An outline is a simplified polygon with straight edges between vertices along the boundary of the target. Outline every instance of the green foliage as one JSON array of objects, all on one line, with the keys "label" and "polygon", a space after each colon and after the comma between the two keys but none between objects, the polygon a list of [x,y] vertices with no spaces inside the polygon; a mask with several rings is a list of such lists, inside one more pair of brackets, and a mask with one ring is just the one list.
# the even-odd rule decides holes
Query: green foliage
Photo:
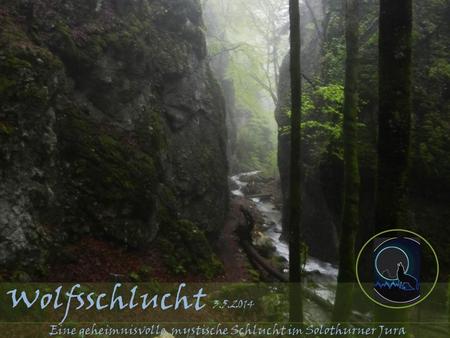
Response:
[{"label": "green foliage", "polygon": [[269,321],[278,322],[284,321],[285,319],[284,313],[287,306],[286,296],[279,293],[269,293],[261,298],[261,311],[265,314],[265,318]]},{"label": "green foliage", "polygon": [[327,83],[338,81],[343,82],[344,78],[344,71],[345,49],[345,45],[343,37],[344,36],[332,37],[327,44],[325,49],[325,53],[323,62],[324,66],[324,73],[323,77]]},{"label": "green foliage", "polygon": [[435,60],[434,60],[432,65],[430,66],[429,73],[430,78],[437,80],[448,81],[450,81],[450,63],[447,59],[439,58]]},{"label": "green foliage", "polygon": [[[447,252],[447,245],[442,242],[443,223],[440,219],[433,222],[429,220],[446,213],[441,205],[448,204],[450,181],[450,138],[450,97],[449,93],[450,83],[450,28],[449,16],[450,10],[450,2],[441,0],[419,1],[414,0],[413,89],[413,123],[410,185],[412,206],[411,214],[420,231],[430,232],[430,237],[437,243],[441,252]],[[379,6],[378,2],[361,2],[361,48],[359,84],[360,92],[360,121],[358,150],[362,176],[363,190],[367,196],[373,194],[372,187],[376,164],[378,117],[378,24]],[[331,84],[342,84],[344,79],[345,44],[343,30],[344,18],[341,11],[331,9],[330,14],[330,21],[327,38],[325,42],[320,72],[314,74],[322,87],[327,87]],[[329,144],[339,145],[339,133],[333,133],[333,127],[340,124],[338,105],[331,104],[314,98],[315,93],[309,95],[314,103],[314,108],[309,103],[304,108],[305,115],[315,122],[307,122],[305,136],[313,135],[313,140],[319,140],[322,136],[334,141]],[[316,148],[326,156],[341,156],[340,147],[321,146]],[[306,86],[307,91],[312,92],[316,91]],[[329,99],[331,95],[324,94]]]},{"label": "green foliage", "polygon": [[414,89],[414,96],[413,163],[412,172],[417,186],[423,187],[424,191],[429,191],[434,197],[444,197],[450,186],[450,148],[448,147],[450,131],[450,98],[449,94],[450,82],[450,52],[448,48],[450,41],[448,14],[450,10],[450,4],[446,1],[435,0],[425,3],[415,4],[416,18],[414,29],[415,33],[414,46],[414,61],[417,66],[414,69],[415,84]]},{"label": "green foliage", "polygon": [[420,137],[420,140],[417,145],[417,150],[415,154],[422,173],[429,177],[443,178],[448,181],[448,176],[450,172],[450,161],[448,149],[448,144],[450,144],[450,121],[441,118],[441,116],[437,113],[431,112],[423,122],[420,127],[421,133],[427,137]]},{"label": "green foliage", "polygon": [[[330,84],[332,85],[318,87],[311,91],[304,94],[302,102],[303,107],[302,138],[305,167],[307,175],[315,172],[322,161],[330,156],[343,160],[342,134],[344,90],[343,86],[339,84]],[[279,132],[283,134],[290,132],[290,126],[280,128]],[[285,113],[290,117],[290,110]]]},{"label": "green foliage", "polygon": [[251,282],[260,282],[261,280],[261,276],[260,272],[250,267],[247,270],[251,278]]},{"label": "green foliage", "polygon": [[276,140],[274,130],[268,127],[261,119],[256,116],[252,116],[249,122],[238,131],[238,142],[239,146],[237,152],[237,156],[240,163],[240,171],[246,171],[258,170],[262,171],[263,175],[274,175],[276,160]]}]

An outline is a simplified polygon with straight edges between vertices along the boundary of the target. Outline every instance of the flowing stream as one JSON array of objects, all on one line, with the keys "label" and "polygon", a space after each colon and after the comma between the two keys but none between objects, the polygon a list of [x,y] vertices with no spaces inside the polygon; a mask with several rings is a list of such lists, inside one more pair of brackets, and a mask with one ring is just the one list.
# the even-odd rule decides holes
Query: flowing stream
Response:
[{"label": "flowing stream", "polygon": [[[331,304],[334,303],[335,294],[337,282],[338,268],[330,263],[318,259],[313,257],[308,257],[304,269],[309,290],[313,291],[318,296]],[[253,198],[247,197],[250,200],[254,202],[257,208],[264,218],[263,232],[272,242],[276,250],[275,255],[281,256],[288,260],[289,256],[288,244],[284,241],[280,239],[282,229],[281,222],[281,213],[269,199]],[[236,196],[245,197],[244,189],[247,185],[245,178],[258,175],[259,171],[252,171],[254,172],[242,173],[231,177],[237,188],[231,192]],[[309,303],[310,321],[327,320],[328,315],[321,309],[316,308],[316,310],[312,309],[313,304]],[[353,311],[353,314],[358,316],[359,319],[370,320],[370,314]],[[435,312],[425,310],[420,313],[423,318],[428,317],[434,320]]]},{"label": "flowing stream", "polygon": [[[335,287],[337,278],[338,270],[335,266],[330,263],[322,261],[313,257],[308,257],[304,269],[308,276],[308,279],[314,282],[316,286],[315,291],[317,295],[332,303],[334,300]],[[248,198],[254,202],[260,212],[263,216],[265,221],[264,228],[264,234],[269,237],[276,249],[276,255],[284,257],[287,261],[289,258],[289,253],[288,244],[280,238],[282,230],[281,219],[281,213],[270,200],[258,198]],[[231,180],[236,184],[237,189],[233,190],[232,194],[236,196],[245,197],[244,188],[249,184],[242,179],[259,174],[258,170],[253,172],[242,173],[231,177]]]}]

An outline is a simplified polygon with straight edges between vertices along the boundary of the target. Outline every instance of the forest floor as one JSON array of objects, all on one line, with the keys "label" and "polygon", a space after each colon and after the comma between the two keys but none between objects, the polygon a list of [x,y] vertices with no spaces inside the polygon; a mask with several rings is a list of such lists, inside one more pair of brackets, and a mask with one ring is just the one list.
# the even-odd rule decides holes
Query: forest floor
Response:
[{"label": "forest floor", "polygon": [[[149,281],[170,282],[178,282],[182,280],[186,282],[202,282],[207,281],[205,277],[192,274],[178,275],[171,272],[166,267],[161,253],[157,247],[146,250],[133,250],[117,243],[92,237],[84,237],[63,248],[60,252],[54,263],[48,266],[48,270],[40,281],[45,282],[141,282]],[[219,259],[223,262],[224,272],[207,282],[251,282],[256,275],[245,253],[241,247],[235,231],[241,222],[245,221],[241,211],[241,207],[252,208],[249,201],[242,197],[232,197],[230,204],[229,213],[222,232],[214,248]]]},{"label": "forest floor", "polygon": [[[258,226],[265,222],[255,203],[245,197],[231,196],[228,214],[222,232],[213,247],[218,258],[223,264],[223,273],[210,279],[194,273],[176,274],[166,266],[163,254],[158,246],[153,246],[146,249],[136,250],[114,241],[91,236],[80,237],[75,241],[60,248],[38,278],[28,276],[25,272],[19,271],[5,275],[7,280],[19,280],[23,282],[28,282],[32,280],[38,282],[60,282],[64,283],[79,282],[147,282],[151,281],[166,282],[177,282],[181,280],[185,282],[256,282],[267,277],[266,273],[258,266],[254,266],[242,247],[236,229],[247,222],[242,211],[244,208],[255,222],[254,231],[258,231]],[[263,180],[257,177],[255,181],[249,181],[244,192],[246,195],[259,194],[267,194],[280,201],[274,180]]]},{"label": "forest floor", "polygon": [[230,204],[230,210],[224,228],[216,246],[216,251],[224,266],[225,274],[221,278],[225,281],[229,282],[246,281],[251,281],[251,276],[249,272],[250,264],[247,256],[240,245],[236,232],[237,227],[245,221],[240,207],[249,208],[249,201],[243,197],[233,197]]}]

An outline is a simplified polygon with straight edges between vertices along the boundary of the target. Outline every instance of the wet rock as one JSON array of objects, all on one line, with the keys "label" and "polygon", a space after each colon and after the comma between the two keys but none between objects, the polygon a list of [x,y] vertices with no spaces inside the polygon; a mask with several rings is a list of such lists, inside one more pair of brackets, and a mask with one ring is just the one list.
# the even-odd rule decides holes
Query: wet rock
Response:
[{"label": "wet rock", "polygon": [[230,179],[229,180],[229,186],[231,191],[234,190],[236,190],[240,188],[238,184],[234,181]]},{"label": "wet rock", "polygon": [[88,233],[116,239],[134,247],[146,247],[155,239],[162,226],[169,226],[179,219],[187,219],[200,227],[211,238],[218,233],[224,221],[228,200],[225,109],[221,90],[211,73],[207,59],[201,9],[199,1],[94,1],[82,0],[75,2],[38,2],[33,8],[33,40],[20,22],[13,1],[5,2],[2,6],[0,41],[2,47],[0,62],[1,75],[0,102],[0,177],[0,264],[12,264],[18,261],[29,267],[49,254],[46,248],[68,241],[70,237]]},{"label": "wet rock", "polygon": [[262,256],[267,258],[271,257],[276,250],[276,249],[270,237],[269,237],[265,234],[261,232],[256,232],[253,236],[253,244],[258,251]]}]

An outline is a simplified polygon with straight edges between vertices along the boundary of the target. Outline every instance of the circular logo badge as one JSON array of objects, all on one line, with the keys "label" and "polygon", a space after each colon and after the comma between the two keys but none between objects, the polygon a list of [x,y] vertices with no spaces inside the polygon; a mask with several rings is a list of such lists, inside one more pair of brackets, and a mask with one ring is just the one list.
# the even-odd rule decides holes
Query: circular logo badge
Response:
[{"label": "circular logo badge", "polygon": [[437,282],[439,274],[439,262],[435,251],[429,242],[418,234],[409,230],[399,229],[393,229],[384,231],[374,236],[365,243],[358,254],[356,264],[356,274],[359,286],[367,297],[380,306],[396,309],[402,309],[416,305],[426,299],[432,292]]}]

